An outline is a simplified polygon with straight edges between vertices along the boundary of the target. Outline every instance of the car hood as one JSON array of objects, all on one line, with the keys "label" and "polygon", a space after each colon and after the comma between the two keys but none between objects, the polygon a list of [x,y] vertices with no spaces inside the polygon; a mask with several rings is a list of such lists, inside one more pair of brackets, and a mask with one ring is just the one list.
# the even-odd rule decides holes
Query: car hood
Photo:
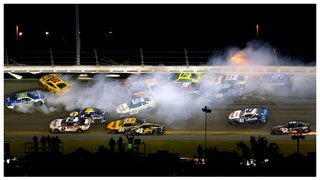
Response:
[{"label": "car hood", "polygon": [[231,114],[230,112],[229,119],[235,119],[240,118],[241,112],[243,110],[235,110],[237,111],[233,111]]},{"label": "car hood", "polygon": [[282,125],[276,125],[278,126],[273,126],[272,129],[277,129],[282,127]]}]

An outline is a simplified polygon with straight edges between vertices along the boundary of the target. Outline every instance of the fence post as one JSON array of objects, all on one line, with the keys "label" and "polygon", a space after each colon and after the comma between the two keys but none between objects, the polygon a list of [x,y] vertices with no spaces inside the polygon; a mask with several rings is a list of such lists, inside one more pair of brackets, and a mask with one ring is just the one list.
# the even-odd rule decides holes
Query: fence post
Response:
[{"label": "fence post", "polygon": [[7,66],[9,66],[9,61],[7,53],[7,50],[5,48],[5,58]]},{"label": "fence post", "polygon": [[94,51],[96,62],[97,67],[99,65],[97,53],[96,49],[94,47]]},{"label": "fence post", "polygon": [[140,52],[141,60],[141,64],[144,68],[144,64],[143,53],[142,48],[140,48]]},{"label": "fence post", "polygon": [[186,48],[184,48],[185,57],[186,59],[186,64],[188,68],[189,66],[189,64],[187,52]]},{"label": "fence post", "polygon": [[51,48],[49,48],[50,57],[51,61],[51,65],[54,66],[54,64],[52,52]]}]

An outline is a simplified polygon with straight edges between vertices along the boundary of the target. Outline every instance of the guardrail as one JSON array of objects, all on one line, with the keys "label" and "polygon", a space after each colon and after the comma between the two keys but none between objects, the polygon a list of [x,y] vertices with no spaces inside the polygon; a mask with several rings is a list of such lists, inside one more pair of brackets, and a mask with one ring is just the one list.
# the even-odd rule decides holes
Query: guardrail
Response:
[{"label": "guardrail", "polygon": [[29,73],[33,74],[44,73],[165,73],[188,72],[199,72],[206,73],[210,72],[219,73],[231,73],[229,72],[238,73],[272,73],[276,72],[287,73],[316,73],[316,66],[309,67],[305,66],[121,66],[123,65],[117,66],[74,66],[4,66],[4,73]]}]

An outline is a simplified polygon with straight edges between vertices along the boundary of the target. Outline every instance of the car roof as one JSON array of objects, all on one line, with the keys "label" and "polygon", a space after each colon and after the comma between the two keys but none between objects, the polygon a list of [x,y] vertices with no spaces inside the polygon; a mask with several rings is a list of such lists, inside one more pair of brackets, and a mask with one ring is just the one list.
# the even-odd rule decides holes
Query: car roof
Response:
[{"label": "car roof", "polygon": [[274,73],[272,74],[264,74],[263,77],[262,81],[265,82],[291,82],[291,80],[293,76],[293,75],[286,74],[280,73]]},{"label": "car roof", "polygon": [[308,124],[310,123],[304,120],[293,120],[286,123],[291,124],[303,123]]}]

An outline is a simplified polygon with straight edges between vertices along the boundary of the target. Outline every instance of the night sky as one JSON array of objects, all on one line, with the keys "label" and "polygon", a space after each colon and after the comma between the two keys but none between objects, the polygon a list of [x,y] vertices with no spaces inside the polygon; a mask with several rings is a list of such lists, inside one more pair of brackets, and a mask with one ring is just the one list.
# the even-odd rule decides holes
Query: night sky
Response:
[{"label": "night sky", "polygon": [[[221,49],[231,46],[244,48],[249,41],[256,40],[266,42],[278,49],[285,50],[291,50],[298,54],[315,57],[316,53],[316,4],[190,4],[79,4],[81,49],[91,49],[96,48],[100,50],[114,48],[173,48]],[[7,50],[16,48],[15,30],[16,24],[23,33],[19,45],[29,50],[34,50],[46,47],[50,43],[51,48],[60,49],[75,49],[75,4],[4,4],[4,46]],[[45,37],[45,31],[50,32],[50,37]],[[258,37],[256,31],[257,23],[259,26]]]}]

